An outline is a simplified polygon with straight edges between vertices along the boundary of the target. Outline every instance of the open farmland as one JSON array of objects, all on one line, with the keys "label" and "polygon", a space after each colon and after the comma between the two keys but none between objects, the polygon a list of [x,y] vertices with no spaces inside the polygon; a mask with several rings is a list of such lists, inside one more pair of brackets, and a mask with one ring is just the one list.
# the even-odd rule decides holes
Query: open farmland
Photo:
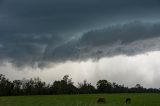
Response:
[{"label": "open farmland", "polygon": [[[160,94],[95,94],[89,95],[91,94],[87,94],[85,95],[55,95],[37,96],[16,96],[4,97],[0,97],[0,106],[130,106],[160,106]],[[106,99],[106,103],[104,104],[99,104],[96,102],[99,97],[105,97]],[[125,104],[125,99],[128,97],[132,98],[131,99],[131,104]]]}]

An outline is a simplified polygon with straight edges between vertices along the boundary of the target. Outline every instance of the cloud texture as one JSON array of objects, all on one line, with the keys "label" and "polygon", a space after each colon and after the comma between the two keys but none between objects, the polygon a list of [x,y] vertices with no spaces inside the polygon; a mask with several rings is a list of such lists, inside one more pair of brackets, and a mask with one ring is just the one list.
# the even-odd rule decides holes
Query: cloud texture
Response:
[{"label": "cloud texture", "polygon": [[122,0],[120,1],[114,0],[56,0],[52,1],[48,0],[13,0],[15,1],[7,0],[0,0],[0,62],[8,62],[12,63],[17,66],[34,66],[36,65],[40,67],[46,66],[49,62],[55,62],[53,63],[68,61],[66,60],[81,61],[86,60],[90,58],[96,60],[102,57],[114,56],[122,54],[127,55],[134,55],[150,51],[159,50],[160,28],[160,23],[158,23],[160,17],[159,13],[160,9],[160,4],[159,0]]}]

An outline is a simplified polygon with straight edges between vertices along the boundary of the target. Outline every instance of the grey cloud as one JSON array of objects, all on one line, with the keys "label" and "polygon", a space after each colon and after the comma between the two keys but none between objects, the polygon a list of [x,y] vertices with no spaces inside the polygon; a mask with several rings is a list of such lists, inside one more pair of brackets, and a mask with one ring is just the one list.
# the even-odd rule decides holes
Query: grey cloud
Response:
[{"label": "grey cloud", "polygon": [[26,34],[25,35],[19,34],[21,35],[1,36],[0,43],[1,44],[0,51],[0,59],[4,61],[9,61],[18,66],[29,65],[34,65],[36,62],[41,60],[45,51],[46,50],[47,50],[50,45],[51,47],[50,49],[55,47],[62,42],[62,38],[58,37],[59,36],[54,36],[49,34],[44,36],[45,35],[28,34],[30,35]]},{"label": "grey cloud", "polygon": [[160,24],[158,23],[151,23],[135,22],[134,22],[122,25],[117,25],[102,29],[94,30],[90,31],[86,33],[78,40],[69,42],[66,44],[56,48],[52,53],[51,57],[54,57],[51,59],[58,58],[57,60],[84,60],[91,58],[93,59],[97,59],[108,56],[123,55],[135,55],[147,52],[158,50],[160,50],[159,42],[160,38]]},{"label": "grey cloud", "polygon": [[149,23],[143,23],[136,21],[131,23],[123,25],[112,26],[106,29],[91,31],[87,33],[81,38],[80,43],[82,44],[94,46],[99,46],[111,44],[116,42],[119,41],[123,44],[126,44],[134,41],[137,40],[149,38],[156,37],[160,35],[160,25],[159,23],[155,24]]},{"label": "grey cloud", "polygon": [[89,29],[93,27],[97,27],[97,23],[99,27],[101,25],[104,23],[110,23],[110,21],[116,21],[114,20],[124,21],[129,19],[142,18],[150,18],[150,16],[159,18],[160,16],[158,14],[160,9],[158,0],[140,0],[142,1],[136,0],[123,0],[119,1],[115,0],[69,0],[56,0],[52,1],[48,0],[44,1],[45,0],[15,0],[13,1],[9,0],[5,0],[2,4],[0,8],[1,8],[0,13],[5,18],[1,19],[0,30],[1,34],[12,33],[50,33],[57,32],[57,33],[69,31]]},{"label": "grey cloud", "polygon": [[[68,60],[84,60],[89,58],[93,58],[98,55],[101,57],[115,54],[116,56],[120,51],[125,54],[127,50],[123,50],[123,47],[116,47],[113,51],[111,47],[110,48],[112,50],[103,51],[104,48],[109,48],[109,44],[110,45],[116,45],[117,41],[122,46],[138,40],[142,40],[148,38],[158,37],[159,31],[159,24],[153,24],[153,25],[146,23],[140,23],[138,24],[132,23],[124,25],[116,25],[119,23],[126,23],[134,20],[159,21],[160,15],[159,16],[160,6],[159,8],[160,3],[159,0],[123,0],[119,1],[115,0],[54,0],[14,0],[0,0],[0,61],[9,61],[18,66],[39,64],[38,65],[42,66],[50,62],[62,62]],[[115,26],[103,29],[100,28],[104,27],[112,24],[116,24]],[[81,34],[85,32],[87,32],[80,38],[78,38],[80,33]]]},{"label": "grey cloud", "polygon": [[46,65],[51,62],[57,63],[58,62],[63,62],[68,60],[75,61],[84,61],[91,58],[91,59],[96,60],[103,57],[107,57],[119,55],[134,55],[152,51],[159,50],[160,50],[160,42],[159,44],[160,36],[160,24],[158,23],[145,23],[136,21],[131,23],[120,25],[116,25],[101,29],[93,30],[90,31],[85,33],[79,38],[74,39],[70,40],[67,41],[66,39],[56,36],[48,34],[44,35],[29,34],[30,35],[22,35],[2,36],[0,40],[0,57],[1,61],[8,61],[19,67],[28,65],[34,67],[36,64],[39,68],[40,67],[48,66]]}]

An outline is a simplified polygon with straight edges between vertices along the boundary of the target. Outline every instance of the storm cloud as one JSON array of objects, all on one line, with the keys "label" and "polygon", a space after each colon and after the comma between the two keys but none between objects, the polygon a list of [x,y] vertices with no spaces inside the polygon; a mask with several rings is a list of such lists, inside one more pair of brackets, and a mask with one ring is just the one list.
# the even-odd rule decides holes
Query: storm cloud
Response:
[{"label": "storm cloud", "polygon": [[93,59],[95,60],[104,57],[120,55],[135,55],[145,53],[145,52],[156,51],[160,50],[160,42],[159,44],[160,36],[160,24],[135,22],[130,23],[122,25],[116,25],[108,27],[108,28],[93,30],[83,34],[81,37],[71,39],[71,40],[64,42],[63,42],[62,38],[50,35],[32,35],[12,35],[11,37],[5,36],[0,40],[1,44],[0,48],[1,52],[0,58],[4,61],[5,60],[10,62],[18,66],[29,65],[33,65],[37,64],[41,65],[45,63],[52,62],[63,62],[69,60],[77,61],[81,61],[89,59]]},{"label": "storm cloud", "polygon": [[132,23],[121,25],[112,26],[107,28],[95,30],[90,31],[86,33],[80,38],[77,40],[73,40],[65,44],[58,47],[53,51],[52,52],[50,56],[58,59],[61,60],[61,59],[66,60],[76,60],[78,59],[83,60],[91,58],[92,59],[98,59],[102,57],[112,56],[121,55],[134,55],[141,54],[146,52],[155,51],[160,49],[159,43],[160,37],[160,24],[146,23],[136,22],[132,22]]},{"label": "storm cloud", "polygon": [[96,60],[103,57],[121,55],[134,55],[143,53],[151,51],[155,51],[160,49],[159,45],[160,29],[160,17],[159,13],[160,9],[160,4],[159,0],[123,0],[119,1],[115,0],[57,0],[52,1],[48,0],[13,0],[15,1],[7,0],[0,0],[0,62],[9,62],[17,66],[32,66],[37,65],[40,67],[45,65],[51,62],[55,63],[59,62],[63,62],[68,60],[77,61],[83,61],[91,58],[92,59]]}]

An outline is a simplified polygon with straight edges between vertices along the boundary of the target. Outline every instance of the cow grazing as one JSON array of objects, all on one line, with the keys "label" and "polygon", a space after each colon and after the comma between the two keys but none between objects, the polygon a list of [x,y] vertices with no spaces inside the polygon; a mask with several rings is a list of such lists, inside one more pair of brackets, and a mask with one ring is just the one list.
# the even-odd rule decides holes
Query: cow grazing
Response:
[{"label": "cow grazing", "polygon": [[101,97],[102,98],[98,98],[97,103],[106,103],[106,99]]},{"label": "cow grazing", "polygon": [[130,104],[131,102],[131,98],[126,98],[126,102],[125,100],[126,104]]}]

